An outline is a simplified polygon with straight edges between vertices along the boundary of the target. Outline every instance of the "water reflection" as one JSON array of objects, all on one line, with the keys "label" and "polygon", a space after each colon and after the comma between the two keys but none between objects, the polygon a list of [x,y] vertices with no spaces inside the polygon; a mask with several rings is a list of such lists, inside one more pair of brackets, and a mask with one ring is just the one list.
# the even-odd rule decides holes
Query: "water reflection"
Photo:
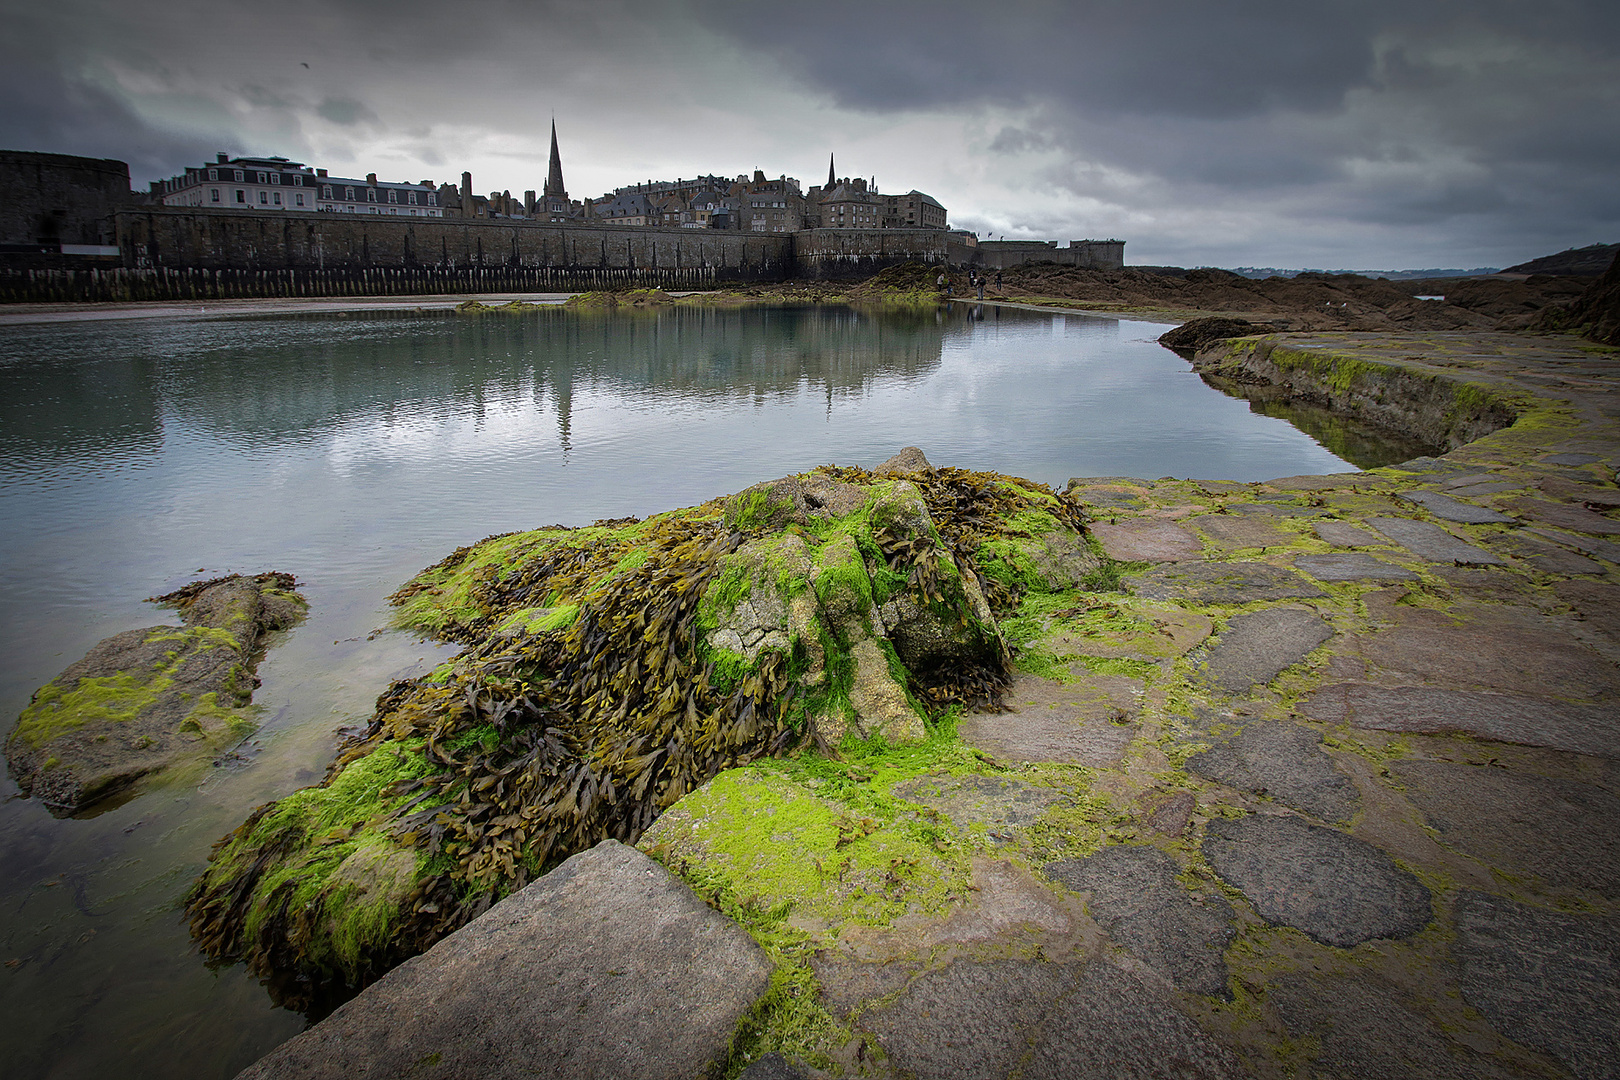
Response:
[{"label": "water reflection", "polygon": [[1422,456],[1442,454],[1446,448],[1371,425],[1321,407],[1288,398],[1276,388],[1243,383],[1232,379],[1207,374],[1202,376],[1206,383],[1233,397],[1247,400],[1252,413],[1285,420],[1339,457],[1364,470],[1396,464]]}]

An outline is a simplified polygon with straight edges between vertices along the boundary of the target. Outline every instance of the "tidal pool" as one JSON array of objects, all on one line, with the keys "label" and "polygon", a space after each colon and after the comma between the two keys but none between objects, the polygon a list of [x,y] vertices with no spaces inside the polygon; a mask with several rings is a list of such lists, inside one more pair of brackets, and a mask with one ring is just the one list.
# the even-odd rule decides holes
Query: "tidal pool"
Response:
[{"label": "tidal pool", "polygon": [[[7,732],[33,692],[106,635],[174,619],[142,600],[197,578],[274,569],[296,574],[310,603],[309,620],[274,647],[259,670],[262,729],[236,752],[83,819],[56,820],[5,777],[0,812],[0,1057],[8,1077],[228,1077],[305,1024],[238,968],[209,969],[190,942],[178,906],[213,843],[263,802],[320,779],[342,727],[361,723],[389,681],[425,672],[445,650],[383,628],[388,593],[422,567],[490,533],[659,512],[827,462],[872,466],[905,445],[921,445],[935,464],[998,470],[1061,486],[1075,475],[1176,476],[1245,481],[1352,467],[1298,428],[1208,387],[1155,339],[1167,325],[963,307],[883,313],[842,308],[679,308],[621,314],[546,309],[521,315],[410,313],[119,320],[0,327],[0,731]],[[1411,456],[1409,448],[1335,441],[1364,466]]]}]

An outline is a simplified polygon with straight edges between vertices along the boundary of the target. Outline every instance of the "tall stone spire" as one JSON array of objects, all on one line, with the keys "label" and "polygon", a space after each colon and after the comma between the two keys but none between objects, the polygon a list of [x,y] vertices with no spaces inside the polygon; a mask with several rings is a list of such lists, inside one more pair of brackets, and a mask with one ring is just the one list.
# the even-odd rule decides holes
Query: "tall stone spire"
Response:
[{"label": "tall stone spire", "polygon": [[836,180],[834,164],[834,155],[829,153],[829,173],[826,186],[826,190],[831,191],[836,185]]},{"label": "tall stone spire", "polygon": [[548,177],[544,189],[544,195],[567,199],[567,194],[564,184],[554,118],[551,127],[551,139],[549,169]]}]

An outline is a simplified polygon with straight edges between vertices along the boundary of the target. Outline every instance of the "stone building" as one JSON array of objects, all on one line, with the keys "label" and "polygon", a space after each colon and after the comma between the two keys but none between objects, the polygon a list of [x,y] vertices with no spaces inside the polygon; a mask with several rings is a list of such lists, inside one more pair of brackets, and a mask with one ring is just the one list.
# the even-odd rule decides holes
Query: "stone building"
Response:
[{"label": "stone building", "polygon": [[592,217],[602,224],[614,225],[645,226],[657,223],[657,213],[650,198],[644,194],[631,192],[596,201],[591,204]]},{"label": "stone building", "polygon": [[947,229],[947,211],[939,202],[928,195],[914,189],[904,195],[883,195],[884,213],[882,224],[884,228],[918,228]]},{"label": "stone building", "polygon": [[737,228],[750,232],[784,233],[796,232],[804,227],[805,201],[798,180],[784,176],[768,181],[761,170],[756,170],[751,180],[740,176],[733,194],[737,197]]}]

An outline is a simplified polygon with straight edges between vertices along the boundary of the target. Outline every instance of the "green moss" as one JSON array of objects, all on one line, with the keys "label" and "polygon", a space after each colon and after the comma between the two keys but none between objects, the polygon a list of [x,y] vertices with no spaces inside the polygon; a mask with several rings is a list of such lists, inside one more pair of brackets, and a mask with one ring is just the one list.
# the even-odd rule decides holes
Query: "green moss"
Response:
[{"label": "green moss", "polygon": [[[89,724],[126,723],[154,705],[173,684],[176,669],[192,657],[217,648],[226,648],[233,657],[241,654],[235,637],[225,630],[206,627],[163,628],[145,636],[146,643],[174,643],[176,647],[165,651],[164,658],[147,672],[122,672],[109,676],[80,677],[71,688],[54,681],[38,690],[19,718],[12,736],[35,748]],[[251,693],[251,675],[238,664],[232,685],[226,687],[244,701]]]},{"label": "green moss", "polygon": [[126,723],[157,702],[159,693],[173,681],[166,675],[151,676],[120,674],[115,676],[83,678],[70,690],[54,682],[40,689],[20,716],[12,737],[36,748],[51,740],[80,728],[88,723]]},{"label": "green moss", "polygon": [[1162,673],[1157,664],[1141,660],[1121,658],[1105,658],[1089,656],[1080,656],[1078,661],[1094,674],[1123,676],[1150,682]]}]

